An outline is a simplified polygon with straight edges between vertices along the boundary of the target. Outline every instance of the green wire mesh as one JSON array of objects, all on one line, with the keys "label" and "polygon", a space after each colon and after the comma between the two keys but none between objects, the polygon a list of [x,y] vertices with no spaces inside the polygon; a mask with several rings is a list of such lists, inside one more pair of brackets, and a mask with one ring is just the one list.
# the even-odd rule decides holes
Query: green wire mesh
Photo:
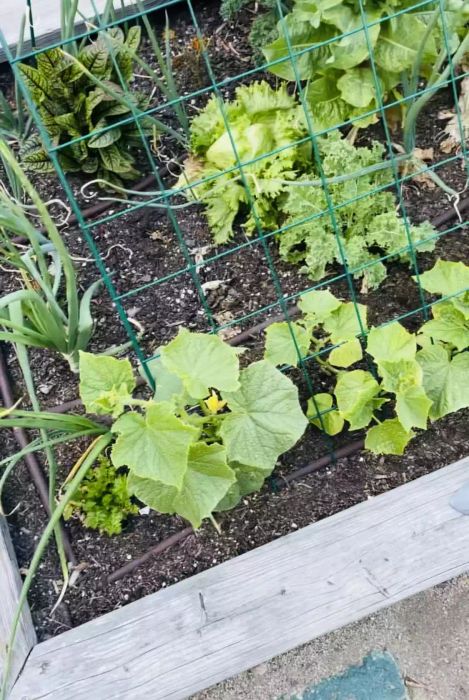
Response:
[{"label": "green wire mesh", "polygon": [[[34,48],[36,38],[31,34],[32,50],[16,57],[4,46],[10,64],[80,227],[138,359],[150,382],[155,383],[147,365],[159,355],[145,353],[124,305],[152,288],[157,293],[161,286],[187,276],[191,279],[207,322],[207,331],[214,333],[233,327],[244,328],[277,312],[287,321],[298,358],[298,365],[309,394],[314,395],[316,378],[309,361],[331,350],[331,345],[307,356],[302,355],[291,321],[295,314],[294,303],[303,293],[344,283],[354,306],[361,338],[366,336],[358,305],[354,277],[356,273],[404,253],[410,257],[411,270],[418,287],[419,305],[382,324],[393,323],[420,313],[425,320],[434,301],[429,300],[420,283],[420,274],[416,248],[440,237],[461,233],[468,222],[461,219],[451,227],[433,234],[416,246],[413,239],[402,187],[418,175],[452,166],[463,165],[469,173],[465,131],[458,99],[458,83],[469,74],[461,70],[456,71],[451,57],[449,32],[445,17],[444,0],[424,0],[373,22],[368,20],[364,0],[358,0],[362,25],[350,31],[297,51],[293,48],[281,2],[277,0],[277,9],[288,46],[288,55],[218,81],[205,41],[194,2],[190,0],[162,0],[135,11],[129,9],[119,18],[100,15],[93,2],[95,16],[86,29],[65,40],[56,41],[40,49]],[[112,52],[111,56],[124,95],[128,97],[131,115],[92,133],[54,146],[23,81],[18,65],[49,49],[62,46],[66,51],[68,44],[95,36],[97,32],[139,20],[154,11],[163,28],[165,12],[171,8],[183,10],[189,15],[208,77],[208,84],[144,111],[138,109],[130,98],[131,94]],[[416,9],[429,12],[438,10],[448,57],[449,73],[447,78],[438,83],[438,88],[449,87],[452,93],[459,134],[459,149],[455,154],[407,174],[400,173],[399,158],[395,153],[386,116],[388,110],[415,102],[420,97],[434,95],[436,87],[417,87],[415,92],[385,104],[381,84],[376,67],[373,44],[369,35],[370,29]],[[318,145],[318,138],[345,126],[353,126],[354,122],[375,114],[381,119],[396,198],[406,231],[407,245],[357,267],[349,267],[342,236],[336,218],[338,209],[390,188],[389,184],[382,185],[339,204],[333,204]],[[138,193],[144,199],[113,206],[117,210],[92,220],[85,220],[80,204],[59,161],[59,154],[65,148],[128,123],[138,128],[147,171],[154,176],[155,188],[151,193]],[[142,120],[149,116],[163,121],[169,111],[190,105],[196,99],[203,105],[211,95],[216,95],[237,163],[223,172],[171,190],[165,184],[161,166],[142,127]],[[297,96],[303,108],[308,130],[307,136],[245,162],[241,161],[223,102],[223,92],[247,80],[261,77],[268,68],[287,61],[291,63],[295,78]],[[377,97],[377,108],[350,120],[322,130],[316,128],[305,98],[305,91],[297,67],[298,60],[304,55],[353,35],[364,34]],[[118,289],[119,269],[108,272],[104,258],[97,244],[95,231],[120,218],[142,209],[152,207],[163,210],[169,219],[183,263],[180,268],[124,291]],[[245,170],[248,166],[304,143],[310,143],[327,205],[326,209],[272,231],[263,230]],[[194,205],[180,197],[187,191],[233,171],[237,172],[245,188],[256,229],[255,236],[198,261],[191,251],[177,216],[179,210]],[[286,230],[327,216],[332,225],[341,262],[341,272],[293,293],[286,293],[270,247],[272,241]],[[271,280],[274,298],[254,309],[221,323],[217,322],[200,276],[200,269],[217,263],[228,265],[233,258],[253,249],[261,252]],[[324,434],[327,449],[333,454],[334,442]],[[30,1],[31,16],[34,23],[34,3]],[[318,411],[320,418],[326,411]]]}]

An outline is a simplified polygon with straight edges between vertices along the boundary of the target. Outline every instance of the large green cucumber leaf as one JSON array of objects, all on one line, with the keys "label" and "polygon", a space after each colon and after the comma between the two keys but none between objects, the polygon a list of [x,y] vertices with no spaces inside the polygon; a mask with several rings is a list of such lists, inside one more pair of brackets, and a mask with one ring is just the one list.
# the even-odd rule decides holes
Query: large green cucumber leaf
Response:
[{"label": "large green cucumber leaf", "polygon": [[358,338],[354,338],[347,341],[341,345],[333,349],[329,355],[328,360],[332,366],[346,368],[357,362],[363,358],[362,348]]},{"label": "large green cucumber leaf", "polygon": [[[419,275],[418,281],[423,288],[430,293],[442,296],[450,295],[465,291],[469,288],[469,267],[462,262],[454,262],[438,259],[432,269]],[[418,280],[414,276],[413,280]]]},{"label": "large green cucumber leaf", "polygon": [[327,393],[319,393],[314,395],[314,401],[313,398],[308,400],[307,411],[307,416],[311,423],[331,436],[338,434],[343,429],[344,423],[344,419],[339,413],[337,409],[333,408],[333,397]]},{"label": "large green cucumber leaf", "polygon": [[236,479],[220,502],[216,506],[215,511],[223,511],[230,510],[236,506],[243,497],[260,490],[262,487],[266,478],[272,473],[272,469],[261,469],[254,467],[237,463],[231,461],[230,466],[234,472]]},{"label": "large green cucumber leaf", "polygon": [[337,344],[351,339],[360,334],[362,329],[366,330],[367,326],[367,307],[362,304],[351,302],[341,304],[338,308],[331,312],[324,322],[324,330],[330,335],[330,339],[333,344]]},{"label": "large green cucumber leaf", "polygon": [[410,333],[399,323],[392,323],[388,325],[370,329],[367,342],[367,352],[374,358],[378,365],[382,362],[388,361],[390,362],[409,361],[415,359],[416,349],[416,340],[414,335]]},{"label": "large green cucumber leaf", "polygon": [[299,323],[293,322],[289,324],[286,322],[277,322],[268,326],[266,333],[265,359],[277,366],[286,365],[296,366],[299,362],[298,352],[293,339],[293,335],[302,358],[307,356],[311,340],[311,332]]},{"label": "large green cucumber leaf", "polygon": [[197,399],[201,399],[207,396],[211,387],[215,388],[221,391],[236,391],[239,387],[239,361],[237,351],[226,343],[216,336],[202,333],[192,333],[185,329],[181,329],[177,337],[161,349],[161,360],[166,369],[180,378],[189,395]]},{"label": "large green cucumber leaf", "polygon": [[283,374],[267,361],[263,360],[252,364],[241,372],[240,378],[241,386],[237,392],[222,392],[223,399],[227,400],[230,412],[224,419],[220,430],[220,434],[227,449],[228,460],[250,465],[263,469],[272,469],[280,455],[292,447],[301,437],[307,424],[307,420],[301,409],[298,398],[298,391],[290,379]]},{"label": "large green cucumber leaf", "polygon": [[148,406],[145,414],[130,412],[123,415],[113,424],[112,431],[119,434],[112,450],[112,461],[115,467],[127,466],[136,476],[160,481],[164,484],[181,489],[188,466],[189,447],[199,437],[199,431],[194,427],[187,425],[173,414],[171,405],[166,403],[156,403]]},{"label": "large green cucumber leaf", "polygon": [[412,360],[402,360],[394,362],[388,361],[382,361],[379,365],[380,374],[382,378],[382,387],[387,391],[397,393],[405,390],[410,387],[422,385],[422,379],[423,375],[422,370],[416,359]]},{"label": "large green cucumber leaf", "polygon": [[402,455],[408,443],[415,436],[412,431],[406,431],[397,418],[387,420],[369,429],[365,441],[365,448],[377,454],[391,454]]},{"label": "large green cucumber leaf", "polygon": [[115,417],[119,416],[124,410],[125,401],[129,398],[136,385],[131,365],[127,359],[120,360],[109,356],[99,355],[80,351],[79,367],[80,371],[80,383],[79,388],[80,396],[87,411],[98,415],[111,414]]},{"label": "large green cucumber leaf", "polygon": [[209,517],[226,494],[236,480],[234,471],[226,464],[226,449],[222,445],[216,444],[208,445],[202,442],[198,442],[191,445],[189,451],[188,466],[180,489],[150,478],[141,478],[131,471],[128,478],[128,489],[143,502],[155,510],[162,513],[177,514],[188,520],[194,528],[200,527],[203,519]]},{"label": "large green cucumber leaf", "polygon": [[423,349],[417,353],[417,360],[423,369],[423,385],[426,393],[433,403],[429,414],[431,419],[435,420],[458,410],[469,407],[469,352],[460,353],[451,359],[447,349],[440,345],[434,345]]},{"label": "large green cucumber leaf", "polygon": [[457,308],[449,301],[445,301],[434,305],[431,310],[435,318],[425,323],[421,328],[421,333],[428,336],[434,340],[438,340],[452,344],[459,350],[463,350],[469,346],[469,320],[467,320],[464,313]]},{"label": "large green cucumber leaf", "polygon": [[432,405],[432,400],[428,398],[422,386],[410,386],[396,394],[396,413],[399,420],[405,431],[410,431],[412,427],[426,429],[430,409]]},{"label": "large green cucumber leaf", "polygon": [[318,324],[323,322],[330,314],[341,306],[342,302],[335,297],[329,290],[313,290],[302,295],[298,302],[298,306],[302,312],[306,315],[308,320]]},{"label": "large green cucumber leaf", "polygon": [[379,398],[380,386],[371,374],[363,370],[353,370],[339,375],[336,386],[334,391],[339,411],[342,417],[350,423],[350,430],[356,430],[367,426],[371,420],[375,411],[381,406],[384,400]]}]

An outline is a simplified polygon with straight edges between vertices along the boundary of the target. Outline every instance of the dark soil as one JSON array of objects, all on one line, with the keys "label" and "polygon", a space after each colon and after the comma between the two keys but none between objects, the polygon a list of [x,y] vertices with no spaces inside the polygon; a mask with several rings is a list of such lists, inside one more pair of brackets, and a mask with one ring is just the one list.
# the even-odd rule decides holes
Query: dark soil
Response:
[{"label": "dark soil", "polygon": [[[420,432],[403,457],[376,457],[367,453],[357,454],[275,493],[268,483],[261,492],[243,500],[234,511],[220,516],[221,536],[209,524],[180,544],[110,587],[105,584],[106,575],[187,525],[179,518],[150,513],[129,519],[121,536],[110,538],[83,528],[77,519],[67,525],[82,572],[55,614],[51,612],[60,591],[60,572],[52,546],[45,558],[29,599],[40,639],[61,632],[175,582],[436,469],[469,454],[468,411],[464,411],[435,423],[427,432]],[[177,236],[172,222],[157,209],[139,209],[89,229],[111,275],[117,294],[134,292],[121,301],[129,318],[145,331],[140,345],[148,356],[176,334],[180,325],[199,331],[226,324],[225,337],[280,312],[278,297],[290,298],[313,284],[294,267],[279,260],[275,240],[246,239],[240,231],[229,246],[215,248],[201,208],[193,207],[177,211]],[[337,296],[350,300],[353,292],[357,300],[368,305],[370,323],[375,324],[395,319],[422,306],[417,287],[410,277],[417,271],[397,262],[388,263],[388,277],[377,291],[364,294],[358,280],[349,280],[338,268],[330,272],[334,282],[323,280]],[[252,67],[246,36],[250,18],[245,14],[236,24],[220,24],[217,1],[196,4],[201,31],[206,40],[219,82]],[[14,511],[9,519],[20,566],[26,569],[46,520],[24,466],[20,466],[9,481],[5,497],[5,510]],[[196,33],[187,16],[174,11],[170,19],[174,33],[176,64],[181,88],[186,94],[210,86],[208,76],[194,41]],[[77,380],[60,358],[47,352],[31,352],[32,369],[44,408],[77,397]],[[411,182],[404,185],[402,214],[414,223],[433,218],[452,207],[442,191]],[[90,348],[96,352],[128,339],[108,294],[104,289],[92,303],[97,327]],[[316,429],[310,427],[302,441],[281,460],[277,473],[281,476],[350,441],[348,434],[327,442]],[[469,243],[465,226],[452,231],[455,219],[444,226],[435,252],[418,256],[418,269],[422,271],[432,266],[437,258],[469,261]],[[440,110],[452,106],[449,90],[431,101],[418,126],[417,147],[434,149],[434,161],[441,162],[446,156],[438,151],[441,123],[435,118]],[[70,227],[62,232],[75,256],[83,289],[99,275],[79,229]],[[312,365],[308,366],[308,380],[298,370],[292,373],[303,399],[308,396],[308,381],[316,392],[327,385],[327,379]],[[439,176],[458,191],[464,190],[466,175],[457,160],[438,169]],[[41,178],[36,183],[44,197],[64,196],[57,180]],[[67,473],[83,446],[58,450],[63,473]],[[357,143],[367,143],[372,138],[384,140],[381,127],[375,126],[358,136]],[[262,335],[247,342],[249,359],[259,356],[263,348]],[[2,271],[0,278],[0,294],[17,287],[17,280]],[[3,431],[0,435],[1,455],[14,451],[13,439]],[[182,157],[181,151],[167,143],[161,152],[165,159]],[[405,318],[406,327],[414,330],[423,319],[422,311]],[[16,363],[11,355],[8,360],[20,396],[22,391]],[[190,113],[206,102],[206,94],[191,101]],[[224,85],[222,93],[231,95],[239,80]],[[72,189],[77,194],[80,182],[71,178]],[[171,187],[175,180],[167,174],[164,185]],[[196,285],[204,285],[203,299]],[[392,136],[399,143],[399,132]]]}]

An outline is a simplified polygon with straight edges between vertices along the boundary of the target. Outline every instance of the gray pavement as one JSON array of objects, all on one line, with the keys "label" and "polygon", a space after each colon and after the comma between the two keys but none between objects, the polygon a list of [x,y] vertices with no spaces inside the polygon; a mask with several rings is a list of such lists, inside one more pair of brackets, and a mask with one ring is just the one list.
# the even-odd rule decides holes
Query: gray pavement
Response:
[{"label": "gray pavement", "polygon": [[415,596],[360,621],[289,652],[202,693],[193,696],[193,700],[266,700],[302,694],[307,687],[329,677],[343,672],[351,665],[358,664],[372,651],[389,651],[395,658],[405,679],[410,700],[469,700],[469,576],[464,576]]}]

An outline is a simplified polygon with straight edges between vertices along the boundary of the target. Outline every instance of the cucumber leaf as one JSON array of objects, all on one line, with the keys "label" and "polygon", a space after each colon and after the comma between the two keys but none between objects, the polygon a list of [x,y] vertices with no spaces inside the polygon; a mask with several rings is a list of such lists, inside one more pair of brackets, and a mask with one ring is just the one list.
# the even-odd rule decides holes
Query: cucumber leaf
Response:
[{"label": "cucumber leaf", "polygon": [[[307,411],[307,417],[311,423],[328,434],[332,436],[340,433],[344,425],[344,419],[333,406],[333,397],[327,393],[318,393],[308,400]],[[322,413],[324,411],[328,412]]]},{"label": "cucumber leaf", "polygon": [[469,352],[460,353],[451,359],[450,355],[445,347],[437,344],[421,350],[417,353],[417,359],[423,371],[423,385],[426,393],[433,403],[429,414],[431,419],[435,420],[453,412],[469,407]]},{"label": "cucumber leaf", "polygon": [[199,431],[194,427],[188,425],[174,415],[170,404],[156,403],[148,406],[145,414],[130,412],[120,416],[113,426],[112,431],[118,435],[112,450],[112,461],[115,467],[127,466],[136,476],[162,482],[163,484],[181,489],[188,466],[189,446],[199,437]]},{"label": "cucumber leaf", "polygon": [[189,395],[198,400],[208,396],[210,387],[216,388],[221,391],[236,391],[239,387],[239,363],[238,354],[236,350],[221,340],[218,336],[199,333],[192,333],[182,328],[176,338],[161,349],[161,360],[165,368],[171,373],[179,377]]},{"label": "cucumber leaf", "polygon": [[79,357],[80,379],[80,396],[87,411],[99,415],[110,414],[117,418],[124,410],[125,401],[130,398],[136,385],[131,365],[127,359],[120,360],[109,356],[99,355],[80,351]]},{"label": "cucumber leaf", "polygon": [[365,441],[365,448],[377,454],[391,454],[402,455],[407,445],[414,436],[412,431],[406,431],[397,418],[386,420],[379,424],[369,429]]},{"label": "cucumber leaf", "polygon": [[438,340],[452,344],[459,350],[463,350],[469,346],[469,322],[464,313],[457,308],[449,301],[434,305],[432,308],[434,319],[427,322],[421,328],[421,332],[434,340]]},{"label": "cucumber leaf", "polygon": [[299,362],[298,353],[292,335],[293,334],[300,353],[302,358],[307,356],[311,340],[311,332],[301,324],[294,322],[278,322],[269,325],[266,331],[266,342],[264,358],[274,365],[287,365],[296,366]]},{"label": "cucumber leaf", "polygon": [[367,352],[374,358],[378,365],[382,362],[387,361],[393,362],[414,360],[416,352],[416,339],[414,335],[410,333],[399,323],[390,323],[392,324],[371,329],[367,341]]},{"label": "cucumber leaf", "polygon": [[241,388],[235,393],[222,392],[222,397],[227,401],[230,412],[224,419],[219,433],[227,449],[228,460],[250,465],[263,469],[273,469],[279,455],[291,448],[301,437],[307,424],[307,420],[300,408],[297,389],[288,377],[283,374],[268,362],[264,360],[252,364],[241,372],[240,378]]},{"label": "cucumber leaf", "polygon": [[346,368],[357,362],[363,358],[362,348],[358,338],[354,338],[333,349],[330,354],[328,360],[332,366]]},{"label": "cucumber leaf", "polygon": [[131,471],[128,478],[128,489],[140,500],[158,512],[171,514],[175,513],[187,519],[194,528],[199,528],[203,520],[211,515],[235,481],[235,472],[227,465],[225,448],[218,444],[207,445],[201,441],[190,445],[187,469],[180,489],[163,483],[151,478],[141,478]]},{"label": "cucumber leaf", "polygon": [[349,421],[351,430],[356,430],[367,426],[371,420],[375,411],[382,405],[383,399],[377,398],[380,391],[380,386],[371,374],[363,370],[354,370],[339,375],[334,392],[340,414],[345,420]]}]

